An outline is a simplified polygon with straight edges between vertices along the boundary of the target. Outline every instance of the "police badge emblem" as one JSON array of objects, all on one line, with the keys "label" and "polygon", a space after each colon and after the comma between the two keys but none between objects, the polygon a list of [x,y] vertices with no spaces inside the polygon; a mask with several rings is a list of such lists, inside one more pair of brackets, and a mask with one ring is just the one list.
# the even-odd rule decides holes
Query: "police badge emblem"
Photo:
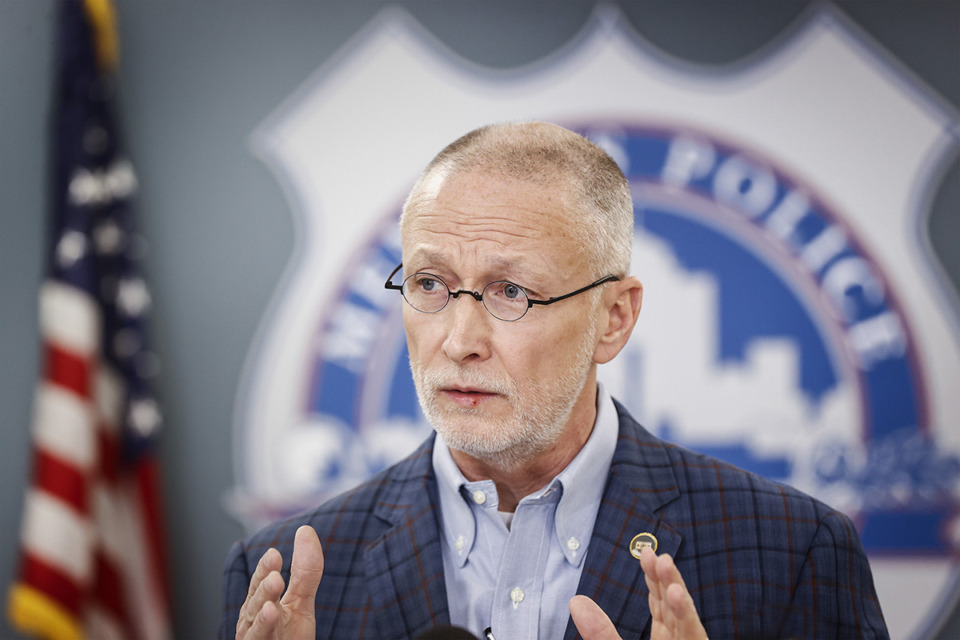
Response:
[{"label": "police badge emblem", "polygon": [[[652,432],[814,494],[854,517],[871,562],[892,636],[924,635],[958,591],[960,407],[960,342],[956,315],[919,233],[921,210],[936,168],[956,147],[957,114],[911,82],[837,13],[825,7],[763,57],[733,71],[708,73],[679,67],[658,57],[610,10],[600,10],[571,47],[532,67],[496,74],[456,60],[403,12],[386,10],[254,132],[254,150],[276,173],[299,220],[298,249],[250,360],[237,405],[235,511],[252,524],[305,507],[369,477],[414,448],[430,431],[418,408],[408,367],[398,299],[382,289],[383,280],[400,260],[396,223],[402,199],[429,157],[460,134],[487,122],[537,118],[577,129],[606,148],[622,167],[634,190],[636,223],[634,271],[645,282],[645,308],[626,351],[599,372],[604,383]],[[906,588],[918,596],[905,605],[897,595]],[[356,167],[343,160],[362,154]]]}]

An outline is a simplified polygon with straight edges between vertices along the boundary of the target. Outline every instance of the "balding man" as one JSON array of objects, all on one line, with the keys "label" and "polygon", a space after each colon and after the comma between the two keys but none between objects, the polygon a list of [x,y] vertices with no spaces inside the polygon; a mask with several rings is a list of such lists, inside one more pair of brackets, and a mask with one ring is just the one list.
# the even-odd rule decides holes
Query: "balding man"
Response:
[{"label": "balding man", "polygon": [[386,288],[400,291],[412,373],[422,411],[436,431],[416,452],[359,487],[315,509],[270,526],[231,550],[224,576],[225,603],[220,636],[247,640],[265,638],[410,638],[448,624],[499,640],[582,638],[888,637],[868,563],[849,518],[800,492],[657,439],[641,427],[597,382],[597,365],[612,360],[627,343],[641,309],[642,283],[630,274],[633,210],[629,187],[617,164],[597,146],[567,129],[544,123],[492,125],[469,133],[445,148],[427,167],[407,198],[400,224],[403,263],[387,278]]}]

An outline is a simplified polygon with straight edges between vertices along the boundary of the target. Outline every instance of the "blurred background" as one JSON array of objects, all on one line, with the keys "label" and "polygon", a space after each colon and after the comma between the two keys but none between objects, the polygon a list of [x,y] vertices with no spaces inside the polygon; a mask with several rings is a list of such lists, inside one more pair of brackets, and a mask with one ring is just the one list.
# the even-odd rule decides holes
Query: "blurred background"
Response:
[{"label": "blurred background", "polygon": [[[135,205],[139,229],[149,245],[143,264],[152,289],[151,340],[162,367],[155,384],[165,421],[159,446],[170,546],[175,638],[211,637],[219,621],[221,564],[231,543],[245,533],[240,523],[228,514],[224,499],[235,484],[233,439],[242,375],[259,327],[294,248],[297,230],[288,200],[270,170],[251,151],[251,133],[295,90],[386,6],[401,5],[447,48],[477,65],[506,70],[542,59],[574,39],[594,11],[594,2],[493,1],[409,2],[274,0],[118,0],[116,6],[121,49],[118,104],[122,129],[141,184]],[[7,586],[15,575],[24,492],[30,477],[30,421],[40,361],[37,296],[43,274],[49,200],[48,178],[55,42],[55,3],[49,0],[0,0],[0,481],[0,583]],[[668,57],[694,65],[722,69],[749,59],[792,28],[814,2],[729,0],[724,2],[646,1],[615,3],[639,34]],[[955,109],[960,108],[960,3],[953,1],[832,2],[923,85]],[[954,302],[960,287],[960,167],[954,156],[931,193],[926,227],[937,259],[947,275]],[[960,622],[955,609],[936,637],[960,638]],[[0,637],[20,638],[3,619]]]}]

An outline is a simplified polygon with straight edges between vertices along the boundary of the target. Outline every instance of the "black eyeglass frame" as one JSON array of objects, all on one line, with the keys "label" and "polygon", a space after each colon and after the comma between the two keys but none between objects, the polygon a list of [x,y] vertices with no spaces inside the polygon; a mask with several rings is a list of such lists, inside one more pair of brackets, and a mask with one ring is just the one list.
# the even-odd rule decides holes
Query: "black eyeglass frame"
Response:
[{"label": "black eyeglass frame", "polygon": [[[483,292],[477,292],[470,290],[462,290],[453,291],[442,278],[428,272],[418,272],[410,275],[399,285],[392,283],[392,279],[402,268],[402,262],[389,275],[384,285],[384,289],[398,290],[403,295],[403,285],[412,277],[420,273],[424,273],[441,282],[448,291],[447,299],[441,307],[435,311],[424,311],[415,307],[403,296],[404,301],[417,311],[423,313],[437,313],[443,310],[452,298],[456,299],[462,294],[468,294],[482,304],[491,316],[501,321],[508,322],[514,322],[520,320],[535,305],[546,306],[573,297],[605,283],[615,281],[621,281],[620,277],[613,275],[608,275],[572,292],[544,300],[533,299],[525,294],[527,301],[527,308],[520,316],[512,320],[507,320],[494,314],[483,301]],[[512,285],[525,292],[524,287],[509,281],[494,281],[484,286],[484,292],[489,286],[502,282]]]}]

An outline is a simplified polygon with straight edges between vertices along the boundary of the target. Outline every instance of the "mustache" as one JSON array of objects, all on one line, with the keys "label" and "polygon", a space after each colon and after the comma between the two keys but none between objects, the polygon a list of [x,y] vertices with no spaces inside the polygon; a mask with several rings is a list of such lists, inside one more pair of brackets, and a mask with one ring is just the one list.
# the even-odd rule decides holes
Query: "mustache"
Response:
[{"label": "mustache", "polygon": [[506,396],[512,395],[516,392],[517,386],[513,381],[497,376],[489,375],[473,369],[464,369],[456,367],[444,366],[418,371],[414,368],[414,378],[419,377],[425,388],[433,391],[452,388],[468,388]]}]

